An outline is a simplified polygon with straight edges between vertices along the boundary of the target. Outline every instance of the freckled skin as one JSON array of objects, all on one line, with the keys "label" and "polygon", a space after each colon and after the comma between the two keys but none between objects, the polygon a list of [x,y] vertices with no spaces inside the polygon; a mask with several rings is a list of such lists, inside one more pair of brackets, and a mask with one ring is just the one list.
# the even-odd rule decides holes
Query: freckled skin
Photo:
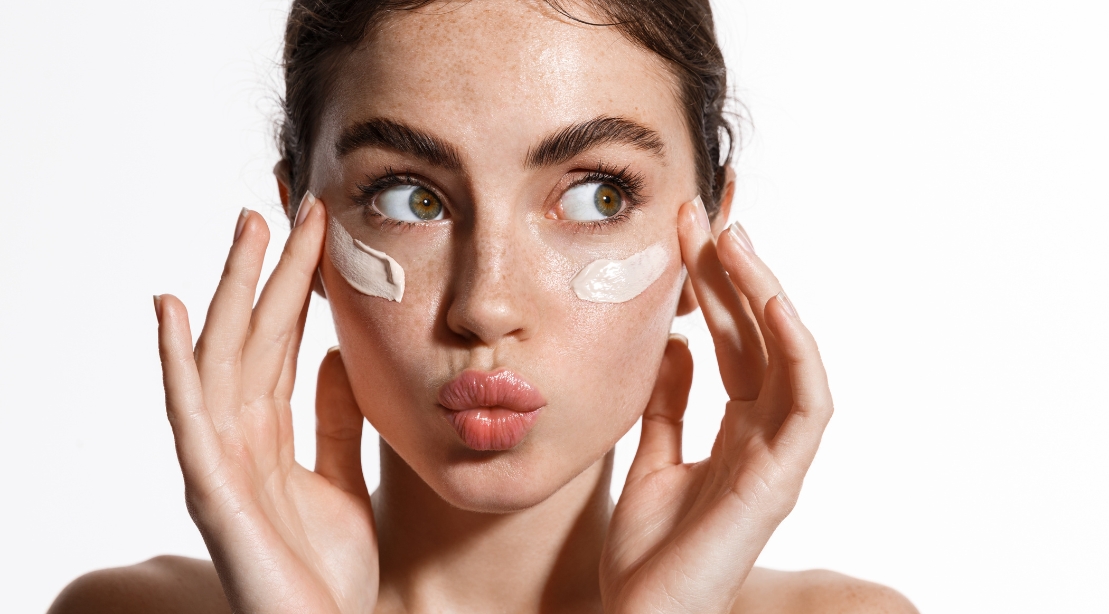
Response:
[{"label": "freckled skin", "polygon": [[[434,8],[394,17],[344,63],[315,148],[310,188],[356,238],[393,256],[406,271],[406,293],[402,303],[388,303],[353,293],[326,261],[321,269],[358,403],[384,439],[440,496],[464,510],[507,511],[534,506],[600,460],[641,414],[652,387],[683,281],[675,227],[678,206],[697,195],[692,149],[669,75],[651,54],[634,46],[614,30],[566,23],[534,8],[500,11],[494,2],[452,11]],[[468,451],[435,408],[435,391],[463,368],[512,368],[541,390],[550,404],[521,446],[497,456]],[[548,217],[572,172],[591,171],[600,163],[643,174],[647,199],[627,220],[600,228]],[[446,197],[450,219],[417,227],[384,227],[350,200],[355,183],[379,176],[386,168],[411,172],[433,182]],[[603,115],[633,119],[661,133],[666,147],[661,157],[623,145],[604,146],[559,167],[535,170],[524,165],[529,148],[564,126]],[[345,125],[381,116],[427,131],[458,148],[464,165],[460,172],[445,171],[394,152],[368,148],[339,160],[333,146]],[[659,281],[625,304],[588,303],[576,297],[569,282],[587,263],[600,258],[623,259],[656,242],[666,247],[670,259]]]},{"label": "freckled skin", "polygon": [[[341,358],[359,408],[382,436],[381,486],[371,499],[379,581],[375,612],[601,612],[599,569],[613,511],[609,493],[613,445],[641,415],[654,385],[679,295],[686,304],[676,226],[678,208],[697,195],[692,148],[672,77],[656,56],[623,39],[616,31],[567,22],[539,1],[475,0],[443,3],[394,15],[338,67],[338,79],[324,109],[310,166],[309,188],[354,237],[396,259],[405,270],[406,288],[401,303],[359,294],[344,281],[326,256],[319,268],[341,344]],[[59,595],[49,614],[125,612],[231,612],[212,562],[159,556],[137,566],[93,572],[76,580]],[[481,454],[467,448],[435,407],[438,388],[465,368],[489,370],[508,366],[538,388],[549,402],[532,431],[516,449]],[[732,611],[750,614],[915,613],[912,604],[890,589],[824,571],[789,573],[754,568],[746,577]],[[595,228],[547,216],[575,177],[602,164],[639,173],[644,186],[641,206],[620,222]],[[629,118],[658,132],[665,147],[660,157],[626,146],[604,145],[555,168],[527,168],[526,154],[542,137],[566,125],[604,115]],[[418,226],[385,226],[354,200],[358,186],[392,171],[420,176],[442,193],[449,219]],[[671,256],[659,280],[626,303],[593,303],[576,298],[570,282],[585,264],[601,258],[620,260],[657,243]],[[340,159],[334,146],[345,126],[372,118],[389,118],[432,134],[458,149],[463,168],[450,172],[386,149],[362,149]],[[328,508],[321,526],[331,529],[336,509]],[[353,544],[349,531],[337,541]]]}]

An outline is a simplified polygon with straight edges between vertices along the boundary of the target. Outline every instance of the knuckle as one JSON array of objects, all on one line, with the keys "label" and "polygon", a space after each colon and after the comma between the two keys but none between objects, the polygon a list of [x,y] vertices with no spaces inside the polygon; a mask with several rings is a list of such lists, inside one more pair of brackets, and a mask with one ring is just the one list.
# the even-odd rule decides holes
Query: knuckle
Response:
[{"label": "knuckle", "polygon": [[322,427],[318,432],[319,437],[337,442],[343,442],[355,440],[360,440],[362,431],[360,427],[344,426],[332,426],[330,427]]},{"label": "knuckle", "polygon": [[207,503],[209,498],[201,493],[199,489],[193,487],[186,483],[185,492],[185,498],[186,508],[192,521],[199,526],[203,523],[203,510],[207,509]]}]

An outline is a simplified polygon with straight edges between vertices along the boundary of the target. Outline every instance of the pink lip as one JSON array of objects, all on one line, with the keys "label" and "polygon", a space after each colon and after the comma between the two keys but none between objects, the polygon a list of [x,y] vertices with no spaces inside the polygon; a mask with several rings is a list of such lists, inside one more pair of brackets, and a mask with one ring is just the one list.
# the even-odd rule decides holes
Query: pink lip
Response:
[{"label": "pink lip", "polygon": [[546,401],[538,390],[517,374],[507,369],[503,369],[490,373],[467,370],[441,388],[438,395],[439,403],[448,410],[446,417],[467,446],[478,451],[507,450],[517,446],[531,429]]}]

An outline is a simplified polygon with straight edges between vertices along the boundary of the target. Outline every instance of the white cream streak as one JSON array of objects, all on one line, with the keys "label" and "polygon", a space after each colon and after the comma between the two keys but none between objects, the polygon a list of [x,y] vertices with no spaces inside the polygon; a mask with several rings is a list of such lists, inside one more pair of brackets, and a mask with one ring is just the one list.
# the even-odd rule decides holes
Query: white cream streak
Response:
[{"label": "white cream streak", "polygon": [[585,267],[573,278],[571,285],[578,297],[587,301],[602,303],[620,303],[628,301],[642,293],[661,276],[666,267],[668,259],[666,250],[660,245],[655,244],[623,260],[614,260],[602,259],[594,261]]},{"label": "white cream streak", "polygon": [[335,217],[330,217],[327,250],[330,258],[337,271],[354,289],[363,294],[398,302],[402,301],[405,285],[404,270],[395,260],[385,253],[374,249],[352,237]]}]

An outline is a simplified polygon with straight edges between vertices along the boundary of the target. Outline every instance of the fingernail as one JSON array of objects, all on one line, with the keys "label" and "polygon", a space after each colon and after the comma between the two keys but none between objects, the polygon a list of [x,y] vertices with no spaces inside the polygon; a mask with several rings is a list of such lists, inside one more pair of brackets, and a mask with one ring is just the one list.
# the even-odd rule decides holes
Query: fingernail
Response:
[{"label": "fingernail", "polygon": [[306,218],[308,213],[319,200],[309,191],[307,191],[304,196],[298,208],[298,211],[296,219],[294,223],[294,228],[300,225]]},{"label": "fingernail", "polygon": [[670,333],[669,338],[670,339],[676,340],[680,342],[688,348],[689,342],[687,337],[679,333]]},{"label": "fingernail", "polygon": [[697,211],[698,222],[701,228],[707,233],[711,232],[709,219],[702,198],[698,195],[693,201]]},{"label": "fingernail", "polygon": [[249,216],[250,210],[244,207],[241,212],[237,222],[234,234],[233,242],[237,241],[241,234],[245,226],[245,224]]},{"label": "fingernail", "polygon": [[153,302],[157,320],[160,322],[161,316],[161,307],[162,295],[153,295]]},{"label": "fingernail", "polygon": [[777,294],[779,302],[788,314],[795,320],[799,320],[799,317],[795,308],[790,300],[784,291]]},{"label": "fingernail", "polygon": [[744,250],[753,254],[755,253],[752,242],[746,232],[738,222],[734,222],[729,228],[731,235]]},{"label": "fingernail", "polygon": [[339,345],[335,345],[327,350],[326,354],[332,354],[330,353],[336,352],[340,350],[340,346]]}]

